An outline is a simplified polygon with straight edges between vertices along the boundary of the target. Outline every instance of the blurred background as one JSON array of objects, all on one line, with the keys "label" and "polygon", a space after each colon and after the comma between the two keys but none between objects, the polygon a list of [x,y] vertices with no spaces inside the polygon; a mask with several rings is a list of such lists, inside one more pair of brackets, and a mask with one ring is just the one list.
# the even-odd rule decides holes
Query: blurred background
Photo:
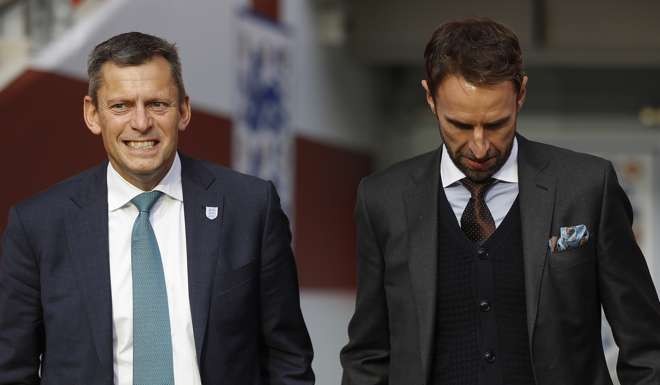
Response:
[{"label": "blurred background", "polygon": [[[660,279],[660,124],[660,2],[648,0],[505,0],[407,0],[198,0],[191,2],[168,0],[0,0],[0,118],[3,126],[0,142],[0,173],[13,188],[0,188],[0,231],[4,228],[9,206],[106,158],[101,141],[88,132],[82,119],[82,101],[87,89],[86,57],[96,44],[118,33],[135,30],[163,37],[179,46],[185,83],[193,105],[193,121],[181,138],[184,153],[211,160],[275,181],[291,221],[302,293],[302,306],[316,351],[315,366],[319,385],[338,384],[341,374],[337,354],[347,340],[346,327],[354,305],[355,273],[355,230],[352,218],[356,187],[362,177],[402,159],[436,148],[440,143],[436,125],[425,104],[420,82],[423,76],[423,48],[434,29],[445,20],[470,16],[489,16],[511,27],[521,39],[529,82],[528,97],[518,124],[518,131],[529,138],[603,156],[614,161],[621,182],[633,202],[636,232],[657,286]],[[602,330],[609,363],[614,362],[617,353],[605,322]]]}]

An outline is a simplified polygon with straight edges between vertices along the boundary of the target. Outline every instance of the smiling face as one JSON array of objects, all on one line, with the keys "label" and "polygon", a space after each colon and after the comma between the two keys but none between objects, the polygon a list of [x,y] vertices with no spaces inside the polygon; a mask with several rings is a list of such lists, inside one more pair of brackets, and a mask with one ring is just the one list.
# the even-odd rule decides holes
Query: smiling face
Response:
[{"label": "smiling face", "polygon": [[510,153],[515,135],[517,115],[524,102],[526,90],[527,77],[524,76],[519,93],[517,92],[512,81],[506,81],[493,85],[475,86],[459,76],[451,75],[445,78],[437,88],[434,99],[431,94],[426,81],[422,81],[429,106],[438,120],[441,136],[450,157],[458,168],[468,177],[477,182],[485,180],[499,170],[506,161]]},{"label": "smiling face", "polygon": [[97,105],[89,95],[84,98],[84,116],[86,124],[92,133],[102,136],[104,146],[112,166],[126,181],[147,192],[157,185],[170,169],[176,153],[178,142],[178,133],[186,128],[190,120],[191,114],[189,101],[186,96],[179,105],[177,87],[172,75],[169,63],[160,56],[156,56],[143,64],[132,66],[118,66],[111,62],[106,62],[101,69],[101,85],[97,94]]}]

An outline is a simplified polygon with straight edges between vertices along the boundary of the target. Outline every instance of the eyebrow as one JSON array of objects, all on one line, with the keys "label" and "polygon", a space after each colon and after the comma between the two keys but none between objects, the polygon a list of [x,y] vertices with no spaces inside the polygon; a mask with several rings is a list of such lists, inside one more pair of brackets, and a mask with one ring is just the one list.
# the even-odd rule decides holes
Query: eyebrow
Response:
[{"label": "eyebrow", "polygon": [[[474,126],[473,124],[460,121],[449,117],[445,115],[445,119],[450,123],[455,126],[461,128],[470,128]],[[503,124],[510,120],[511,116],[507,116],[502,118],[501,118],[491,122],[484,123],[485,128],[486,127],[495,127]]]},{"label": "eyebrow", "polygon": [[131,102],[126,98],[118,97],[113,97],[115,98],[110,98],[105,100],[106,105],[110,106],[111,105],[119,103],[127,103]]},{"label": "eyebrow", "polygon": [[511,116],[507,116],[491,122],[489,122],[484,124],[484,126],[490,127],[494,127],[499,126],[507,122],[511,119]]}]

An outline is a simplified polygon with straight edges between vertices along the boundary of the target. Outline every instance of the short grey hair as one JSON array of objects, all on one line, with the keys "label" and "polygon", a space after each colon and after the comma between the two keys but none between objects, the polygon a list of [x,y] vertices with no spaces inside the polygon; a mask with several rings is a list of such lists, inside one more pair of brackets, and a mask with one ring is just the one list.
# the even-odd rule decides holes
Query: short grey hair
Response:
[{"label": "short grey hair", "polygon": [[172,76],[175,81],[178,92],[178,101],[181,105],[186,95],[182,77],[180,59],[175,45],[159,37],[138,32],[130,32],[117,35],[97,45],[89,55],[87,71],[89,79],[88,94],[92,99],[93,103],[97,106],[97,94],[102,82],[101,68],[107,61],[119,66],[135,66],[143,64],[157,56],[162,57],[167,60],[170,66]]}]

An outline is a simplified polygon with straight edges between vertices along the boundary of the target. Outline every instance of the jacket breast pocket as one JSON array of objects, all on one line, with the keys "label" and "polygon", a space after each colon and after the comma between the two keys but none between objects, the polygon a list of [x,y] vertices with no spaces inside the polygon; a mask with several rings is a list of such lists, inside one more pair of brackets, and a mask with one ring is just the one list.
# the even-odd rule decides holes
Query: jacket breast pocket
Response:
[{"label": "jacket breast pocket", "polygon": [[234,270],[220,270],[216,278],[216,290],[214,294],[216,296],[222,296],[227,294],[238,288],[246,285],[253,280],[259,277],[259,266],[258,261],[254,261]]},{"label": "jacket breast pocket", "polygon": [[593,246],[593,241],[590,240],[582,246],[550,254],[549,259],[551,270],[558,271],[563,271],[575,268],[575,267],[595,262],[595,252]]}]

